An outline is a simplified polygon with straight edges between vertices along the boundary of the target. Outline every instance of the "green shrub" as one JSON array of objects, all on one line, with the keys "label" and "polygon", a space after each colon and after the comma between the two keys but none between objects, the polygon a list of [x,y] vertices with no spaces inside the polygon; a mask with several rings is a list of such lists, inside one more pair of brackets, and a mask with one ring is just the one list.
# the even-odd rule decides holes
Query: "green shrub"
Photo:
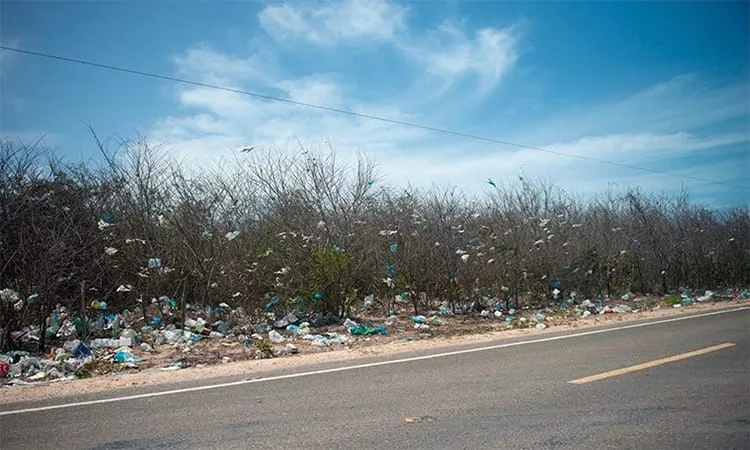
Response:
[{"label": "green shrub", "polygon": [[275,356],[274,348],[270,342],[266,340],[257,340],[253,342],[253,347],[261,353],[264,358],[271,358]]}]

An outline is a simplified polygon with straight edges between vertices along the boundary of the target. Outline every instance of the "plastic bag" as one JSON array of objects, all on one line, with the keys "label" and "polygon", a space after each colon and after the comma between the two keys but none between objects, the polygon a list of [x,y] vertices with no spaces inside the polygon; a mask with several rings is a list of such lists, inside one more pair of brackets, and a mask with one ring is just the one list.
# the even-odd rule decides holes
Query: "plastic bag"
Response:
[{"label": "plastic bag", "polygon": [[275,330],[271,330],[268,334],[269,335],[269,339],[272,343],[277,344],[284,342],[285,338],[279,333]]}]

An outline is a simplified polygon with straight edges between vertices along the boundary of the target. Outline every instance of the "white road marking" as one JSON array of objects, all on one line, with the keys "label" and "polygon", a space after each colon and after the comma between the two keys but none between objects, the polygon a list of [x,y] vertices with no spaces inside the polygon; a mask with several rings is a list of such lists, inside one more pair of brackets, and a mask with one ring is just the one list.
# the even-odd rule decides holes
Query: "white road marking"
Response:
[{"label": "white road marking", "polygon": [[0,417],[20,414],[118,402],[217,389],[256,383],[267,382],[318,375],[418,361],[434,359],[472,353],[561,340],[657,325],[741,311],[750,309],[750,307],[740,307],[738,308],[730,309],[641,323],[564,335],[487,346],[483,347],[459,350],[428,355],[396,359],[334,368],[317,370],[224,383],[163,391],[110,398],[28,408],[0,412]]}]

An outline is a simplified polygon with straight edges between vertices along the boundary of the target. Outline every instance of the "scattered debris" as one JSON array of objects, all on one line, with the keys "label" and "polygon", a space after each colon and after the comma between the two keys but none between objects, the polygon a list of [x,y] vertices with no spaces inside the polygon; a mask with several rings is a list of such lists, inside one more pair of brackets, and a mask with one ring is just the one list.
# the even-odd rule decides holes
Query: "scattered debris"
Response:
[{"label": "scattered debris", "polygon": [[435,418],[431,416],[413,417],[415,416],[408,416],[404,418],[404,422],[407,423],[416,423],[427,422],[431,422],[435,421]]},{"label": "scattered debris", "polygon": [[276,353],[279,356],[287,355],[291,355],[299,353],[299,350],[297,346],[291,343],[287,343],[285,346],[277,350]]},{"label": "scattered debris", "polygon": [[[271,358],[325,350],[344,345],[349,346],[363,344],[371,340],[384,341],[399,339],[409,342],[436,336],[484,332],[517,328],[531,328],[542,330],[578,319],[611,314],[632,314],[642,310],[656,310],[663,304],[677,308],[705,302],[750,297],[749,290],[718,293],[710,291],[694,297],[687,288],[678,293],[663,298],[627,296],[629,304],[623,303],[624,297],[576,300],[576,296],[560,294],[555,307],[517,308],[515,304],[506,305],[497,299],[484,298],[485,307],[479,311],[474,303],[448,305],[445,301],[424,314],[407,315],[404,302],[412,293],[397,294],[393,302],[378,302],[374,295],[366,296],[359,315],[341,320],[337,317],[303,310],[300,301],[297,309],[285,310],[279,297],[271,296],[259,316],[250,316],[241,308],[233,308],[223,301],[216,306],[183,305],[177,300],[164,296],[140,303],[142,310],[115,312],[105,300],[96,300],[88,304],[90,315],[84,318],[71,315],[65,308],[58,306],[46,321],[46,330],[30,326],[10,332],[15,348],[26,348],[0,354],[0,378],[6,387],[44,381],[72,379],[137,370],[178,370],[195,365],[224,363],[251,358]],[[33,294],[25,299],[10,289],[0,290],[0,301],[15,308],[19,302],[22,308],[37,301],[39,295]],[[26,351],[37,347],[42,332],[46,332],[51,346],[48,353],[39,355]],[[312,293],[309,301],[318,302],[324,298],[323,293]],[[126,293],[135,289],[129,285],[121,285],[117,292]],[[417,416],[413,422],[428,420]]]},{"label": "scattered debris", "polygon": [[269,338],[269,339],[272,343],[277,344],[284,342],[285,338],[278,332],[276,330],[272,330],[268,332]]},{"label": "scattered debris", "polygon": [[374,327],[358,324],[348,328],[349,333],[356,336],[365,336],[378,334],[383,335],[387,335],[388,333],[387,329],[382,325],[377,326],[379,327]]}]

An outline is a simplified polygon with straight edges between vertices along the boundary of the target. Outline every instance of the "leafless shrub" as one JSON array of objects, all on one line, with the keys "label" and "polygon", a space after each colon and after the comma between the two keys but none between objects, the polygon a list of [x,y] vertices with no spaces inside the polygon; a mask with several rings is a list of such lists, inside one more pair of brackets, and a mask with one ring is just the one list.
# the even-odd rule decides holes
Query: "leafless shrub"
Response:
[{"label": "leafless shrub", "polygon": [[[39,149],[5,141],[0,148],[0,289],[13,289],[23,302],[0,302],[1,348],[11,346],[10,332],[30,323],[54,331],[54,323],[42,323],[59,303],[84,320],[91,313],[92,301],[106,301],[112,310],[138,310],[146,322],[162,313],[159,298],[170,299],[170,319],[179,325],[188,306],[198,309],[226,302],[259,316],[273,297],[277,312],[300,311],[346,316],[360,310],[364,296],[374,294],[386,311],[407,305],[415,315],[443,307],[460,313],[499,305],[505,308],[556,305],[576,292],[580,297],[597,298],[628,292],[665,293],[689,286],[693,290],[750,285],[750,213],[746,206],[718,212],[691,203],[686,193],[653,195],[637,190],[609,191],[590,199],[575,198],[546,181],[525,178],[491,187],[483,199],[468,196],[454,188],[394,189],[381,185],[376,165],[362,156],[347,164],[339,160],[332,149],[256,149],[212,170],[189,170],[143,139],[119,143],[114,151],[97,139],[105,164],[71,166],[46,155]],[[39,346],[44,348],[47,332],[43,332]]]}]

